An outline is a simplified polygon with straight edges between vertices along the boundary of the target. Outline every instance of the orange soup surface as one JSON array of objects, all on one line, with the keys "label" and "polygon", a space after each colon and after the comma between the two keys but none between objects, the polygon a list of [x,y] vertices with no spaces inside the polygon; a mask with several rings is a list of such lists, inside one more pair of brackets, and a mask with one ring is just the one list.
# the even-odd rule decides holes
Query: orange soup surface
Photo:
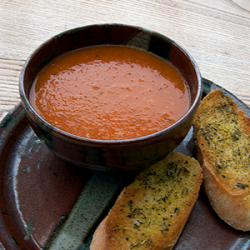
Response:
[{"label": "orange soup surface", "polygon": [[148,135],[168,127],[182,117],[190,107],[190,95],[188,86],[184,78],[178,70],[168,62],[152,54],[135,48],[124,46],[112,46],[107,45],[88,47],[68,53],[53,60],[38,75],[31,88],[29,97],[31,104],[41,117],[51,124],[60,129],[75,135],[94,139],[107,140],[116,140],[134,138]]}]

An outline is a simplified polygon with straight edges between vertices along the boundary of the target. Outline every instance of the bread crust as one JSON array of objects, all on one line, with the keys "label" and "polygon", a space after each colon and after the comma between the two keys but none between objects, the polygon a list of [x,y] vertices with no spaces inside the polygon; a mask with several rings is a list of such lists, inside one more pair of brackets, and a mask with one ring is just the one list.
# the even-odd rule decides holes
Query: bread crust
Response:
[{"label": "bread crust", "polygon": [[[176,207],[180,206],[180,212],[178,215],[165,212],[163,214],[163,218],[159,217],[159,223],[162,223],[162,219],[166,218],[174,217],[171,226],[167,225],[167,218],[166,220],[166,224],[168,228],[164,228],[165,224],[161,231],[157,231],[154,227],[152,231],[151,225],[141,229],[143,223],[149,223],[157,216],[153,209],[149,219],[147,214],[147,219],[140,217],[127,216],[132,212],[131,206],[135,205],[138,212],[142,208],[145,210],[147,206],[149,207],[153,204],[146,204],[145,200],[150,199],[152,193],[146,194],[148,191],[145,186],[141,188],[141,185],[144,185],[143,181],[146,176],[153,171],[157,172],[159,170],[153,166],[139,174],[133,183],[124,189],[118,197],[116,203],[105,218],[98,227],[94,234],[90,249],[93,250],[122,250],[139,249],[162,250],[169,250],[173,248],[177,241],[187,221],[195,203],[198,197],[199,190],[202,182],[202,170],[198,162],[194,159],[183,155],[179,153],[172,153],[169,159],[173,160],[176,159],[180,160],[182,163],[188,161],[190,168],[191,164],[194,170],[190,170],[195,176],[188,195],[183,198],[183,201],[176,201],[171,199],[171,203],[176,203]],[[152,183],[152,188],[163,188],[157,183]],[[162,199],[159,203],[159,209],[166,205]],[[179,188],[182,184],[178,182],[176,188]],[[164,194],[164,190],[160,190],[156,191]],[[144,235],[150,235],[150,238],[145,238]],[[165,164],[164,159],[161,166]],[[186,205],[180,205],[179,203],[184,204]],[[182,177],[184,180],[184,175]]]},{"label": "bread crust", "polygon": [[[223,92],[215,90],[208,95],[202,102],[194,121],[194,133],[196,157],[203,169],[203,177],[204,175],[203,187],[211,205],[220,218],[233,227],[238,230],[246,231],[250,230],[250,159],[250,119],[244,115],[242,111],[237,109],[236,103],[230,98],[225,96]],[[239,136],[242,138],[237,138],[232,135],[232,139],[228,139],[230,143],[221,145],[226,146],[221,154],[215,148],[216,143],[212,143],[212,138],[217,140],[217,147],[221,142],[218,140],[224,140],[223,136],[220,137],[220,130],[216,128],[215,134],[208,139],[206,133],[212,133],[210,129],[205,132],[205,127],[212,121],[216,124],[218,119],[209,121],[208,115],[214,116],[216,112],[216,107],[220,107],[227,103],[230,105],[230,111],[227,115],[230,117],[233,113],[232,119],[222,118],[223,113],[218,115],[219,119],[230,121],[228,125],[228,134],[233,130],[240,131]],[[240,140],[242,141],[239,147],[238,156],[233,157],[234,152]],[[221,158],[220,162],[228,162],[227,166],[215,166]],[[244,153],[244,158],[239,157]],[[235,117],[237,117],[237,122],[235,122]],[[223,128],[227,128],[227,124]],[[234,159],[235,163],[231,161]],[[247,152],[249,152],[247,157]]]}]

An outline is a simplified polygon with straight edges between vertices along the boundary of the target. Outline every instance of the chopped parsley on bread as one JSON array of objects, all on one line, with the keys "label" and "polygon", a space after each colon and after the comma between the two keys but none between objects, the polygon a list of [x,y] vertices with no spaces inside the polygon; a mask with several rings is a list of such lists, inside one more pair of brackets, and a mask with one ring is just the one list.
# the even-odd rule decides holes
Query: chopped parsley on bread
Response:
[{"label": "chopped parsley on bread", "polygon": [[194,137],[195,141],[196,157],[203,169],[204,181],[204,189],[213,208],[220,218],[236,229],[244,231],[250,230],[250,119],[246,117],[243,111],[237,109],[237,105],[232,99],[219,90],[215,90],[207,95],[202,101],[195,118],[194,123]]},{"label": "chopped parsley on bread", "polygon": [[159,162],[142,171],[131,184],[122,191],[113,207],[105,218],[98,227],[94,234],[90,249],[93,250],[118,250],[142,249],[161,250],[172,249],[177,241],[181,233],[197,199],[202,181],[202,170],[197,160],[179,153],[172,153]]}]

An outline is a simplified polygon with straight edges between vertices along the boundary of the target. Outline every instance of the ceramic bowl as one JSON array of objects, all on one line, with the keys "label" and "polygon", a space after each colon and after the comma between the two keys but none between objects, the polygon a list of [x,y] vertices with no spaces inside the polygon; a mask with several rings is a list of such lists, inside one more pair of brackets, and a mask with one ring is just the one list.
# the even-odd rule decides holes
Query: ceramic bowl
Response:
[{"label": "ceramic bowl", "polygon": [[[182,141],[190,129],[195,114],[200,102],[202,93],[202,82],[198,66],[188,52],[179,45],[170,39],[158,33],[139,27],[117,24],[101,24],[81,27],[64,32],[51,38],[35,50],[27,60],[22,70],[20,77],[20,95],[22,103],[31,126],[42,142],[57,156],[73,164],[91,169],[110,170],[120,169],[127,170],[140,170],[158,161],[174,150]],[[38,115],[31,105],[28,98],[32,83],[40,70],[52,60],[60,55],[73,50],[89,46],[105,44],[133,46],[148,51],[161,57],[175,65],[182,73],[186,79],[189,85],[191,94],[191,106],[187,113],[179,120],[172,125],[156,133],[150,135],[132,139],[120,140],[101,140],[79,137],[63,131],[53,126]]]}]

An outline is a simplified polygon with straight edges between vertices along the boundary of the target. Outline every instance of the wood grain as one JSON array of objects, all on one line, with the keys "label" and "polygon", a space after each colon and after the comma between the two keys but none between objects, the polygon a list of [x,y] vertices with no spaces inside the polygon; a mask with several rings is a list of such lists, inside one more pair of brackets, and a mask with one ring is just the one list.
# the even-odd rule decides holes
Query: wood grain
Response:
[{"label": "wood grain", "polygon": [[172,0],[106,0],[47,0],[39,1],[29,0],[25,1],[17,0],[0,0],[0,7],[0,119],[19,102],[18,84],[20,72],[25,61],[28,57],[39,45],[52,36],[65,30],[80,26],[98,23],[122,23],[140,26],[157,31],[169,37],[186,48],[198,63],[202,76],[216,83],[230,91],[250,106],[250,87],[249,83],[250,75],[250,11],[248,11],[249,4],[248,0]]},{"label": "wood grain", "polygon": [[243,9],[246,9],[244,10],[250,11],[250,1],[248,0],[233,0],[233,2]]}]

